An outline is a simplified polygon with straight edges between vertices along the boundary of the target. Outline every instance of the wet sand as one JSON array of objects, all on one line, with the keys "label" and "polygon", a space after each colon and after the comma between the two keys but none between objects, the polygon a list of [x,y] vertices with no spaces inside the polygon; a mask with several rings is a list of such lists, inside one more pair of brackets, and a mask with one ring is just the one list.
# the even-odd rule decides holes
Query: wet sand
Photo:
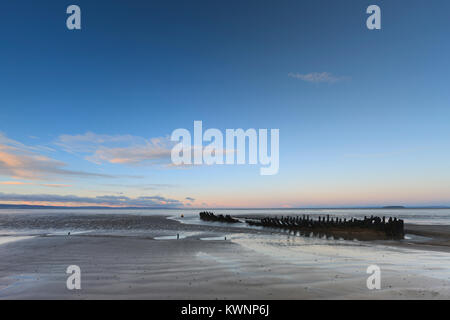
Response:
[{"label": "wet sand", "polygon": [[[183,224],[163,217],[148,216],[136,218],[133,234],[125,232],[131,221],[118,216],[111,220],[111,216],[100,216],[93,219],[81,217],[62,218],[51,227],[95,230],[93,232],[70,235],[50,235],[40,234],[33,238],[7,243],[0,245],[0,299],[316,299],[440,299],[450,298],[450,279],[430,277],[426,274],[400,273],[391,266],[383,267],[382,290],[368,290],[366,286],[366,261],[344,257],[322,255],[312,259],[300,251],[296,251],[298,263],[271,255],[269,251],[258,251],[254,245],[272,233],[264,231],[247,230],[245,234],[251,234],[251,239],[206,241],[199,238],[216,236],[218,240],[225,235],[238,237],[244,228],[214,227]],[[81,290],[70,291],[66,287],[66,268],[70,265],[78,265],[81,269]],[[175,234],[183,231],[189,236],[179,240],[154,240],[158,236]],[[2,227],[27,223],[28,218],[1,220]],[[438,232],[441,237],[448,235],[442,228],[416,228],[414,232]],[[107,221],[111,224],[109,231],[96,230],[96,225],[103,224]],[[33,217],[36,221],[35,228],[43,229],[46,221]],[[297,248],[310,248],[299,242]],[[380,256],[390,252],[380,250]],[[348,259],[348,264],[342,265]]]},{"label": "wet sand", "polygon": [[391,245],[395,246],[408,248],[412,249],[421,250],[445,252],[450,253],[450,226],[444,225],[425,225],[405,224],[405,233],[407,237],[413,236],[413,239],[405,239],[401,241],[395,241],[387,242]]},{"label": "wet sand", "polygon": [[420,236],[427,237],[431,238],[436,241],[441,241],[449,246],[450,246],[450,225],[424,225],[406,224],[405,229],[406,233],[411,234],[419,235]]}]

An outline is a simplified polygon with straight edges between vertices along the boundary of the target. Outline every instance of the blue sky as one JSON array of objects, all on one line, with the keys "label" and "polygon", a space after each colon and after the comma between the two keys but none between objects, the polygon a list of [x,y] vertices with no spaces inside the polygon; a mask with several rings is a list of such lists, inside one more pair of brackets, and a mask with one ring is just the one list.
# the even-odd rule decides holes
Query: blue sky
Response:
[{"label": "blue sky", "polygon": [[[350,206],[399,204],[410,205],[450,205],[450,120],[448,78],[450,73],[448,1],[205,1],[18,1],[3,3],[0,16],[2,47],[0,54],[0,133],[0,202],[11,203],[146,205],[257,207]],[[280,170],[276,176],[259,176],[259,166],[219,166],[173,169],[166,165],[167,137],[178,127],[192,130],[193,120],[202,120],[205,128],[280,128]],[[66,7],[72,4],[80,5],[82,12],[82,31],[68,31],[65,25]],[[372,4],[380,5],[382,14],[382,30],[369,31],[366,27],[366,8]],[[153,156],[160,153],[157,164],[144,158]],[[310,81],[317,74],[323,74],[322,81]],[[119,153],[130,158],[116,160]]]}]

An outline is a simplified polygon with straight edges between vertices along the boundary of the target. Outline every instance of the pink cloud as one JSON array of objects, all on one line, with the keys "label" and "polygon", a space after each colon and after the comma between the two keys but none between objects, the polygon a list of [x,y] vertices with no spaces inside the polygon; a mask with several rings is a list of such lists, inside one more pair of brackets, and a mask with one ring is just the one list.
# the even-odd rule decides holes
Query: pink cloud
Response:
[{"label": "pink cloud", "polygon": [[26,146],[16,141],[7,138],[2,134],[0,134],[0,176],[10,177],[16,179],[39,180],[47,180],[56,177],[73,177],[77,176],[90,177],[112,177],[108,175],[70,170],[65,168],[66,164],[60,161],[52,159],[39,153],[40,148]]}]

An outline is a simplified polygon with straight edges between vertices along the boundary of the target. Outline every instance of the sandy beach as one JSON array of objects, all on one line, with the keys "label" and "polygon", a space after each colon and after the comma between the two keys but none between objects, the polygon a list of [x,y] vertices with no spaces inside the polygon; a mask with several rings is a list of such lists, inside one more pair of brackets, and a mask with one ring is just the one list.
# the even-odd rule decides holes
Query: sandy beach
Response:
[{"label": "sandy beach", "polygon": [[[19,228],[23,223],[37,231],[48,228],[73,230],[70,236],[63,232],[44,233],[36,232],[34,236],[0,245],[0,299],[351,299],[450,299],[450,275],[446,267],[450,259],[448,252],[449,227],[445,226],[408,226],[408,230],[419,235],[419,239],[394,243],[372,243],[310,239],[263,230],[250,230],[243,227],[232,228],[227,226],[185,224],[163,216],[79,215],[62,216],[56,220],[52,217],[24,216],[17,217],[2,216],[1,226]],[[382,290],[368,290],[366,286],[366,267],[373,263],[380,265],[382,272]],[[78,265],[82,271],[81,290],[68,290],[66,268],[70,265]],[[405,266],[418,259],[423,260],[424,266],[419,265],[405,270]],[[175,234],[181,235],[176,241]]]}]

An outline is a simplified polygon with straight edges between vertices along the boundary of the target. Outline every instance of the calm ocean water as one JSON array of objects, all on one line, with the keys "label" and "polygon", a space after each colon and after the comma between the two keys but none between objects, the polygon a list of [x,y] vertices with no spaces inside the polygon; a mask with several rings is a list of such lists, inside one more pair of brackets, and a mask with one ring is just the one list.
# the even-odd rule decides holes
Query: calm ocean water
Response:
[{"label": "calm ocean water", "polygon": [[[229,214],[237,216],[260,215],[280,215],[289,216],[302,215],[306,214],[311,216],[326,215],[328,214],[333,217],[351,218],[352,217],[359,218],[372,215],[391,217],[396,217],[402,219],[407,223],[433,225],[450,225],[450,209],[211,209],[217,214]],[[144,210],[130,209],[0,209],[0,226],[1,224],[1,215],[8,215],[15,214],[20,215],[55,216],[75,214],[81,214],[85,215],[94,214],[108,214],[112,215],[119,214],[144,215],[167,215],[175,218],[184,215],[184,217],[192,222],[196,221],[199,213],[202,209],[148,209]]]}]

